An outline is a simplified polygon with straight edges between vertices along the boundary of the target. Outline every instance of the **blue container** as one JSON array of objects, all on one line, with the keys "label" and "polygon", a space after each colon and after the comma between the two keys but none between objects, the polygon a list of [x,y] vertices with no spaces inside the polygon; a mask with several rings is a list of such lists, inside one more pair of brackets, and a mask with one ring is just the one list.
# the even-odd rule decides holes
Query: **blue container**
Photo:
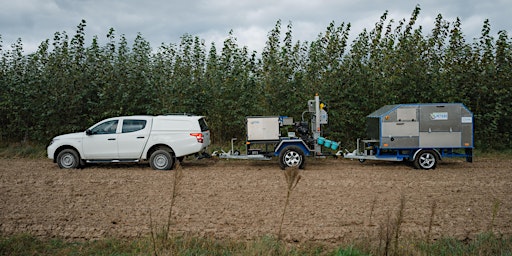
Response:
[{"label": "blue container", "polygon": [[318,137],[317,142],[319,145],[323,145],[325,141],[325,138],[321,137]]},{"label": "blue container", "polygon": [[330,140],[326,140],[325,139],[324,146],[328,148],[332,146],[331,145],[332,141]]},{"label": "blue container", "polygon": [[339,144],[340,143],[336,142],[333,141],[331,145],[331,149],[334,150],[336,150],[338,148]]}]

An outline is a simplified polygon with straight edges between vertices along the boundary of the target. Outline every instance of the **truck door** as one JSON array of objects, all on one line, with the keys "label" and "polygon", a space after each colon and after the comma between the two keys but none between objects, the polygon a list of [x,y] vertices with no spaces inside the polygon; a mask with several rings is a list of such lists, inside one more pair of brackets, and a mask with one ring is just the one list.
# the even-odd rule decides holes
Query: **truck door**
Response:
[{"label": "truck door", "polygon": [[119,159],[139,159],[145,146],[149,136],[150,130],[150,126],[147,119],[140,119],[130,118],[128,119],[123,119],[121,132],[118,136],[118,145]]},{"label": "truck door", "polygon": [[90,129],[89,135],[84,136],[83,141],[83,151],[85,159],[92,160],[114,159],[118,159],[118,143],[117,139],[118,135],[117,132],[118,124],[119,120],[115,119],[116,120],[109,120],[101,123]]}]

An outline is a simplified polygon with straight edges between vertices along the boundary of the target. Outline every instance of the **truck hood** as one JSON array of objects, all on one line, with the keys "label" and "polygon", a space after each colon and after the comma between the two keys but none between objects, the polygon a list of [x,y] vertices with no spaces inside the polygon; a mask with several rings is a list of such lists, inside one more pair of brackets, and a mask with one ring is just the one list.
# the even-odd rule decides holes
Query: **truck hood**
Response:
[{"label": "truck hood", "polygon": [[79,139],[83,137],[84,136],[84,132],[78,132],[76,133],[72,133],[60,135],[53,138],[53,140],[57,140],[74,139]]}]

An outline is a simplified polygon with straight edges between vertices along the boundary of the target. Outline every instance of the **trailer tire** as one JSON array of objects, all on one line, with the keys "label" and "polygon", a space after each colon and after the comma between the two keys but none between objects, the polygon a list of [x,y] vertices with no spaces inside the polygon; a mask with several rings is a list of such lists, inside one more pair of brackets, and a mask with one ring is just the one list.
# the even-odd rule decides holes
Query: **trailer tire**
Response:
[{"label": "trailer tire", "polygon": [[421,150],[416,156],[416,157],[413,162],[414,162],[414,167],[417,169],[422,169],[426,170],[435,169],[438,161],[438,157],[435,151],[431,150]]},{"label": "trailer tire", "polygon": [[287,147],[283,148],[279,154],[279,161],[280,167],[283,171],[284,170],[288,167],[297,167],[300,169],[304,169],[305,163],[305,156],[303,152],[299,147],[295,146],[285,146]]}]

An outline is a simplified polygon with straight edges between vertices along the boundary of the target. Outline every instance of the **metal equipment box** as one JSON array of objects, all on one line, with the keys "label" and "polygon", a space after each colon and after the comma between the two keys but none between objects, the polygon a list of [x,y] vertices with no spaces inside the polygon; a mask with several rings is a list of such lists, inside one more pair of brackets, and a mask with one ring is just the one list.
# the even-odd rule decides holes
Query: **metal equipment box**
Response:
[{"label": "metal equipment box", "polygon": [[427,148],[473,148],[473,115],[462,103],[430,103],[428,104],[408,104],[386,105],[367,116],[367,135],[370,139],[379,141],[379,145],[383,149]]},{"label": "metal equipment box", "polygon": [[247,129],[247,141],[278,141],[280,136],[280,130],[279,132],[280,126],[279,117],[275,116],[269,117],[246,117]]}]

